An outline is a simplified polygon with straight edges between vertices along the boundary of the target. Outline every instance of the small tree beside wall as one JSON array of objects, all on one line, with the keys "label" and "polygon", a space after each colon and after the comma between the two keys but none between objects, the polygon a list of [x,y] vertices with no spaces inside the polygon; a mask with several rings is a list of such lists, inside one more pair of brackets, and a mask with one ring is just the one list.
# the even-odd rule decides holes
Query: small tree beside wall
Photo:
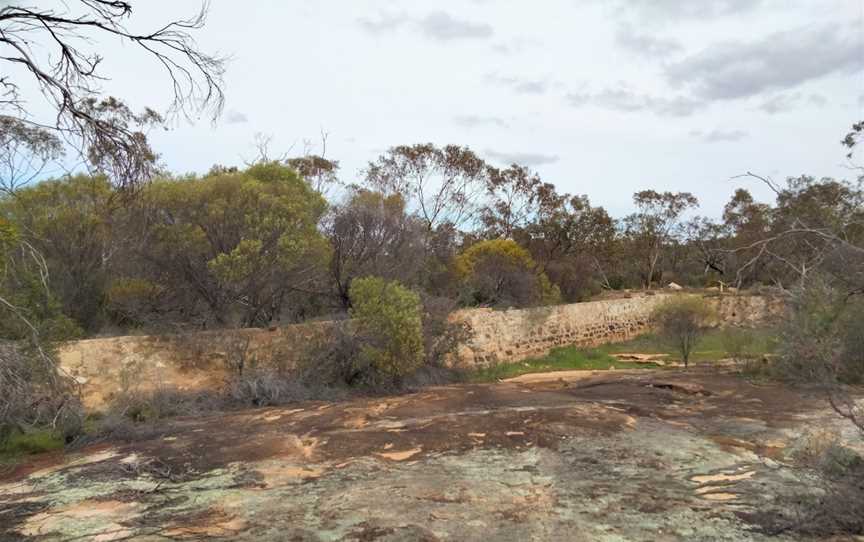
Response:
[{"label": "small tree beside wall", "polygon": [[705,303],[704,299],[693,297],[678,297],[665,302],[657,307],[652,313],[652,317],[658,337],[664,342],[678,351],[686,368],[688,367],[690,357],[694,349],[715,318],[714,311]]}]

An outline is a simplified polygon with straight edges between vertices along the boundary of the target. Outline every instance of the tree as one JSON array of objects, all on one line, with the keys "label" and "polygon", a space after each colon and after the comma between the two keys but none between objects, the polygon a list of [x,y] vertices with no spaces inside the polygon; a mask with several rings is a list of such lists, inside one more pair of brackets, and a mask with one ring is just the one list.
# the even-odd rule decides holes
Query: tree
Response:
[{"label": "tree", "polygon": [[93,97],[82,100],[82,108],[93,118],[106,125],[114,126],[126,133],[126,140],[123,146],[119,146],[113,141],[97,138],[87,147],[87,159],[92,170],[97,174],[103,175],[119,187],[134,188],[152,179],[158,172],[157,162],[158,156],[149,144],[145,130],[163,122],[162,116],[148,107],[142,113],[136,114],[125,104],[112,96],[100,101]]},{"label": "tree", "polygon": [[[191,34],[205,24],[206,5],[193,18],[164,22],[151,31],[133,32],[126,26],[133,13],[132,2],[117,0],[78,0],[47,7],[8,5],[0,7],[0,61],[6,66],[0,79],[0,115],[8,116],[31,126],[38,125],[56,132],[83,154],[94,148],[104,156],[110,156],[117,167],[130,166],[115,178],[122,187],[137,180],[136,170],[140,165],[141,141],[139,133],[116,116],[100,114],[92,108],[106,74],[101,73],[102,57],[93,47],[96,41],[107,40],[132,44],[164,69],[171,83],[172,97],[169,113],[194,117],[203,112],[211,112],[215,117],[221,110],[223,102],[221,83],[223,59],[199,51]],[[30,109],[33,96],[23,97],[20,90],[33,84],[37,86],[44,101],[55,113],[49,118],[43,119]],[[111,50],[101,41],[100,51]]]},{"label": "tree", "polygon": [[15,225],[0,216],[0,313],[0,444],[16,432],[22,432],[39,425],[45,426],[71,437],[81,425],[81,410],[77,395],[77,384],[69,375],[58,370],[51,348],[52,342],[74,337],[78,331],[72,322],[63,315],[47,284],[48,270],[40,254],[24,239]]},{"label": "tree", "polygon": [[57,180],[48,180],[16,191],[14,195],[0,198],[0,215],[16,225],[29,246],[39,253],[48,270],[46,283],[63,308],[63,312],[88,331],[97,331],[101,324],[103,296],[113,261],[118,252],[121,235],[114,231],[118,208],[113,204],[114,191],[105,176],[78,175]]},{"label": "tree", "polygon": [[540,268],[560,288],[565,300],[576,301],[588,296],[596,277],[604,287],[612,288],[606,270],[610,264],[617,244],[614,221],[602,207],[593,207],[586,196],[572,196],[568,194],[558,194],[551,184],[544,183],[538,186],[536,195],[537,209],[534,219],[517,233],[516,239],[529,250]]},{"label": "tree", "polygon": [[[824,179],[818,182],[809,177],[788,180],[784,187],[768,178],[748,172],[744,177],[756,179],[771,188],[777,196],[777,206],[771,229],[759,238],[736,249],[754,253],[744,267],[768,260],[794,280],[778,283],[788,295],[789,307],[782,326],[779,357],[772,367],[775,373],[793,382],[821,389],[834,411],[857,427],[860,435],[864,435],[864,411],[858,394],[849,390],[848,384],[860,385],[864,378],[864,300],[864,189],[864,179],[860,177],[853,183]],[[864,485],[864,470],[859,456],[852,454],[841,460],[839,454],[848,450],[833,444],[820,460],[825,496],[803,507],[796,523],[783,525],[777,529],[795,529],[808,534],[860,534],[862,530],[862,489]],[[852,152],[860,142],[864,122],[857,122],[842,143]],[[832,469],[823,467],[830,462]]]},{"label": "tree", "polygon": [[457,256],[454,263],[456,275],[463,285],[464,304],[473,305],[504,307],[519,307],[553,303],[558,301],[560,293],[536,265],[529,252],[512,240],[504,239],[495,239],[475,243]]},{"label": "tree", "polygon": [[76,336],[81,332],[72,321],[63,314],[61,307],[50,288],[47,264],[24,237],[17,226],[0,215],[0,255],[2,262],[0,269],[0,340],[27,341],[38,339],[48,341],[65,340]]},{"label": "tree", "polygon": [[[793,288],[788,289],[792,307],[784,326],[785,343],[781,353],[779,368],[793,380],[820,385],[834,410],[864,431],[864,413],[843,384],[864,381],[864,367],[861,363],[864,346],[861,342],[864,286],[864,179],[859,177],[857,183],[805,177],[788,180],[785,187],[777,185],[771,179],[748,172],[744,177],[758,180],[775,192],[778,203],[771,229],[759,238],[736,250],[756,252],[743,268],[765,259],[780,263],[796,277]],[[864,123],[856,123],[843,143],[851,149],[858,143]]]},{"label": "tree", "polygon": [[[5,170],[0,175],[0,191],[9,197],[17,197],[18,189],[45,174],[46,167],[63,153],[61,138],[88,159],[97,170],[113,173],[112,180],[124,188],[142,181],[142,167],[154,161],[141,131],[132,126],[140,121],[115,101],[99,101],[100,83],[106,76],[100,71],[102,57],[90,48],[101,37],[134,44],[165,68],[172,82],[173,101],[170,111],[190,116],[209,109],[217,116],[222,107],[221,77],[223,60],[199,52],[189,32],[203,26],[205,10],[193,19],[169,22],[147,33],[132,33],[124,25],[132,14],[131,2],[116,0],[79,0],[49,8],[8,5],[0,5],[0,61],[5,68],[0,72],[0,162]],[[54,317],[48,317],[54,305],[45,258],[27,239],[33,232],[27,231],[18,234],[15,250],[2,251],[4,274],[0,279],[0,303],[3,325],[26,330],[26,351],[14,350],[0,352],[0,434],[8,429],[44,423],[57,429],[58,421],[76,417],[75,382],[59,370],[48,345],[57,334]],[[30,108],[37,96],[22,94],[22,89],[35,86],[52,113],[42,117]]]},{"label": "tree", "polygon": [[849,150],[847,157],[851,159],[855,146],[859,144],[862,137],[862,133],[864,133],[864,121],[860,121],[853,124],[849,133],[847,133],[842,142]]},{"label": "tree", "polygon": [[[777,193],[777,203],[770,233],[778,233],[798,228],[837,233],[852,244],[859,243],[864,239],[864,195],[860,189],[846,182],[824,179],[818,182],[812,177],[804,176],[787,180],[787,186]],[[804,281],[809,273],[817,268],[835,252],[833,244],[814,233],[802,232],[796,235],[779,237],[775,242],[765,246],[765,250],[788,271],[793,280]]]},{"label": "tree", "polygon": [[536,215],[539,197],[538,189],[542,183],[540,177],[522,165],[514,164],[504,170],[489,167],[487,175],[487,202],[480,212],[480,220],[484,229],[483,236],[489,239],[500,238],[512,238],[517,230],[525,228]]},{"label": "tree", "polygon": [[428,143],[393,147],[369,165],[366,171],[366,183],[372,188],[387,195],[397,193],[403,196],[410,211],[417,213],[429,233],[442,226],[449,225],[458,228],[473,218],[476,212],[476,204],[485,187],[487,168],[483,160],[466,147],[451,145],[440,148]]},{"label": "tree", "polygon": [[656,328],[658,336],[670,345],[677,349],[686,368],[688,367],[690,357],[693,350],[709,327],[714,316],[712,310],[705,304],[704,300],[693,297],[681,297],[664,302],[653,311],[652,318]]},{"label": "tree", "polygon": [[310,185],[315,191],[325,196],[330,189],[340,184],[338,176],[339,162],[334,160],[329,160],[320,155],[308,154],[304,156],[287,159],[285,163],[290,167],[296,170]]},{"label": "tree", "polygon": [[772,220],[772,210],[769,205],[756,202],[748,190],[739,188],[735,192],[728,203],[724,206],[723,219],[725,227],[729,230],[731,250],[727,251],[727,255],[732,261],[734,273],[738,287],[755,283],[759,281],[768,281],[770,277],[766,273],[766,266],[769,262],[764,259],[755,262],[742,271],[742,267],[757,254],[753,250],[741,251],[736,248],[749,245],[764,237],[770,231]]},{"label": "tree", "polygon": [[350,307],[350,290],[352,281],[357,277],[376,276],[400,281],[408,284],[417,283],[423,263],[423,226],[415,219],[407,215],[403,198],[400,194],[385,195],[356,187],[351,190],[344,203],[333,208],[325,223],[325,233],[329,239],[332,249],[330,270],[337,296],[342,307],[346,309]]},{"label": "tree", "polygon": [[[771,211],[771,222],[769,227],[736,247],[735,253],[748,255],[749,259],[738,269],[739,277],[753,266],[771,264],[774,281],[780,286],[796,283],[800,286],[805,283],[809,275],[825,270],[826,266],[837,267],[838,261],[854,263],[864,241],[864,194],[860,180],[857,184],[831,179],[816,180],[807,176],[787,179],[786,186],[781,186],[766,178],[751,174],[746,174],[768,185],[776,193],[777,205]],[[841,267],[835,278],[852,277],[857,266]]]},{"label": "tree", "polygon": [[240,173],[221,173],[200,178],[154,180],[142,193],[142,202],[149,210],[146,242],[142,244],[142,257],[148,266],[153,283],[167,285],[177,296],[187,293],[203,306],[206,315],[220,325],[239,324],[243,326],[266,325],[279,318],[290,293],[304,286],[320,274],[328,256],[327,242],[318,230],[318,224],[326,208],[323,198],[309,187],[294,170],[276,163],[256,165]]},{"label": "tree", "polygon": [[728,250],[730,242],[730,236],[728,226],[705,217],[696,217],[684,225],[687,245],[694,250],[703,274],[706,278],[713,275],[717,280],[725,280],[728,270]]},{"label": "tree", "polygon": [[13,117],[0,115],[0,169],[0,195],[11,195],[18,189],[37,179],[45,173],[50,165],[63,155],[63,142],[52,132],[29,124]]},{"label": "tree", "polygon": [[755,202],[749,190],[738,188],[734,193],[729,202],[724,206],[723,217],[724,224],[731,228],[734,235],[739,237],[743,235],[758,237],[767,232],[770,226],[771,214],[770,206]]},{"label": "tree", "polygon": [[624,219],[625,233],[639,261],[644,288],[650,288],[658,271],[658,265],[664,249],[671,239],[680,223],[681,216],[685,211],[698,205],[698,200],[691,194],[687,192],[674,193],[670,192],[659,193],[653,190],[645,190],[634,194],[633,201],[638,210]]}]

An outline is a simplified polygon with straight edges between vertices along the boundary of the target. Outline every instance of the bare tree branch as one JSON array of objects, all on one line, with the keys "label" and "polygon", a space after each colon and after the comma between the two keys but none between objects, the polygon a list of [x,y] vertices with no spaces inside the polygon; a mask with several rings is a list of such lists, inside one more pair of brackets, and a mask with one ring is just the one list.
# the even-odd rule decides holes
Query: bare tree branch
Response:
[{"label": "bare tree branch", "polygon": [[[220,114],[225,101],[221,84],[225,59],[201,52],[191,34],[205,24],[208,4],[204,4],[195,16],[170,22],[152,31],[143,33],[130,30],[126,25],[133,12],[131,2],[115,0],[79,0],[63,4],[63,8],[46,8],[15,5],[0,8],[0,62],[20,69],[14,74],[0,77],[0,112],[21,121],[39,123],[20,92],[19,80],[28,77],[37,85],[43,98],[55,113],[54,121],[42,124],[54,130],[83,155],[94,147],[105,149],[112,148],[118,163],[137,168],[134,154],[140,151],[140,133],[128,125],[100,115],[92,107],[94,97],[101,95],[101,82],[107,78],[99,72],[103,57],[89,47],[95,39],[103,38],[132,43],[162,66],[170,81],[172,98],[168,110],[170,116],[181,115],[190,120],[204,113],[212,114],[214,119]],[[136,177],[127,173],[115,180],[121,187],[135,181]]]}]

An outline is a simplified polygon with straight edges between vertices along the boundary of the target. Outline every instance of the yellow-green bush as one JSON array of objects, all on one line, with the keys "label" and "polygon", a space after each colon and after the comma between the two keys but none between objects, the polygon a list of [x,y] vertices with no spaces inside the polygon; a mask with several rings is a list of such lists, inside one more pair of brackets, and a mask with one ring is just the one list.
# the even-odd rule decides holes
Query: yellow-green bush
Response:
[{"label": "yellow-green bush", "polygon": [[373,369],[378,376],[391,380],[406,376],[420,367],[424,360],[424,347],[422,329],[421,303],[418,295],[395,281],[390,281],[377,277],[354,279],[350,288],[351,308],[354,330],[360,341],[359,362]]},{"label": "yellow-green bush", "polygon": [[456,257],[454,264],[455,273],[462,285],[462,304],[473,306],[481,305],[490,306],[524,306],[553,304],[560,301],[560,291],[537,266],[529,252],[511,239],[493,239],[473,244]]},{"label": "yellow-green bush", "polygon": [[6,254],[12,251],[19,241],[19,234],[18,230],[13,223],[0,216],[0,256],[5,258]]}]

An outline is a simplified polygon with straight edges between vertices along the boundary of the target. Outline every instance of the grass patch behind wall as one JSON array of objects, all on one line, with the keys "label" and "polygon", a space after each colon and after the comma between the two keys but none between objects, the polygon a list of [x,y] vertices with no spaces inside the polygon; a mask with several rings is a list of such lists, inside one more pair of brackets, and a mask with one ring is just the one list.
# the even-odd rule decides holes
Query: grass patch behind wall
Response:
[{"label": "grass patch behind wall", "polygon": [[[680,353],[674,348],[664,344],[657,336],[648,333],[629,341],[605,345],[596,349],[611,355],[622,353],[662,354],[666,354],[669,361],[676,362],[680,360]],[[709,363],[733,357],[729,350],[728,333],[726,329],[713,329],[702,336],[691,354],[691,363]],[[771,328],[740,329],[739,331],[748,334],[752,341],[749,348],[750,354],[756,356],[769,355],[774,353],[777,345],[777,331]]]},{"label": "grass patch behind wall", "polygon": [[[663,360],[673,363],[678,362],[680,355],[675,349],[665,345],[654,334],[645,334],[629,341],[604,345],[594,348],[570,346],[553,349],[546,357],[527,359],[519,362],[505,363],[475,371],[470,376],[470,380],[484,382],[513,378],[523,374],[572,370],[648,369],[662,368],[659,364],[626,362],[616,359],[615,354],[628,353],[651,354],[666,354]],[[727,350],[727,342],[724,330],[716,329],[708,332],[698,343],[691,356],[691,363],[703,364],[729,358],[730,354]],[[753,339],[752,347],[756,355],[772,354],[776,346],[776,332],[768,328],[747,330]]]}]

